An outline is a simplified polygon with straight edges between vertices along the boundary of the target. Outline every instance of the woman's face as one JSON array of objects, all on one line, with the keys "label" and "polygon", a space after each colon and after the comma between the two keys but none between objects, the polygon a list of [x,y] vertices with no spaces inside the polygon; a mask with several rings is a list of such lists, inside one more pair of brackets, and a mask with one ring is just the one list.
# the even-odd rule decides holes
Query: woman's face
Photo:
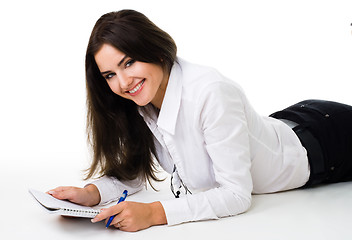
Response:
[{"label": "woman's face", "polygon": [[102,75],[106,80],[109,86],[114,93],[122,97],[133,101],[140,106],[144,106],[151,102],[156,107],[160,109],[164,96],[168,81],[169,75],[165,74],[161,66],[154,64],[136,61],[109,44],[104,44],[101,48],[95,55],[95,60]]}]

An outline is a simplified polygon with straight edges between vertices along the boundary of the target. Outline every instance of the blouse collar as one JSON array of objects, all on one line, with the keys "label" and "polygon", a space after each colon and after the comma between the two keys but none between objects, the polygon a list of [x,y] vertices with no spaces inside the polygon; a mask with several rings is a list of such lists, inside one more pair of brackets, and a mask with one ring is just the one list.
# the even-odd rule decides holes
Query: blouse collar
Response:
[{"label": "blouse collar", "polygon": [[162,104],[159,114],[158,118],[150,111],[154,108],[151,106],[141,107],[139,111],[142,116],[146,120],[147,116],[150,116],[151,120],[156,122],[158,127],[164,130],[173,135],[175,134],[176,123],[181,103],[182,85],[182,71],[181,66],[178,59],[177,59],[174,64],[171,70],[168,83]]}]

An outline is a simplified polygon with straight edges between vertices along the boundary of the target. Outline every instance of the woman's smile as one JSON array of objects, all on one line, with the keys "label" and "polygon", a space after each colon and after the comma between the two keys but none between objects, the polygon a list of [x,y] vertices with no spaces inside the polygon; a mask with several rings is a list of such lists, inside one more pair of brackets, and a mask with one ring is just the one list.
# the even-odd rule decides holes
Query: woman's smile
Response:
[{"label": "woman's smile", "polygon": [[142,81],[137,84],[134,88],[128,91],[127,90],[128,94],[130,94],[132,96],[136,96],[138,94],[142,91],[144,85],[143,85],[145,81],[145,79],[142,80]]}]

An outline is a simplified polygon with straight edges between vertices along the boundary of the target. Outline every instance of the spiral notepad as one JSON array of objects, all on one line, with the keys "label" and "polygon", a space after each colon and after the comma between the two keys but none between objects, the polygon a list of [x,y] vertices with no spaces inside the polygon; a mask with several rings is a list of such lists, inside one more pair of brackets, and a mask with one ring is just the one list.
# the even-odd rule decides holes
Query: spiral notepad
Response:
[{"label": "spiral notepad", "polygon": [[65,216],[82,217],[89,218],[93,218],[98,214],[100,213],[100,210],[95,209],[90,207],[83,206],[67,201],[57,199],[46,193],[45,193],[32,189],[29,190],[30,193],[46,211],[52,214],[56,214]]}]

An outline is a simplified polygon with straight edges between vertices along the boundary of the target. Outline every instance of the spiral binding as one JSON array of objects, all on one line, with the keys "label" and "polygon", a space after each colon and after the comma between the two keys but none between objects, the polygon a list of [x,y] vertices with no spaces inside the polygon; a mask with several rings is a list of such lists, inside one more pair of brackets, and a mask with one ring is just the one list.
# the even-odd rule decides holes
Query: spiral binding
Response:
[{"label": "spiral binding", "polygon": [[68,215],[71,216],[82,216],[82,214],[83,214],[88,217],[94,217],[101,212],[98,210],[86,210],[74,209],[62,208],[63,212]]}]

